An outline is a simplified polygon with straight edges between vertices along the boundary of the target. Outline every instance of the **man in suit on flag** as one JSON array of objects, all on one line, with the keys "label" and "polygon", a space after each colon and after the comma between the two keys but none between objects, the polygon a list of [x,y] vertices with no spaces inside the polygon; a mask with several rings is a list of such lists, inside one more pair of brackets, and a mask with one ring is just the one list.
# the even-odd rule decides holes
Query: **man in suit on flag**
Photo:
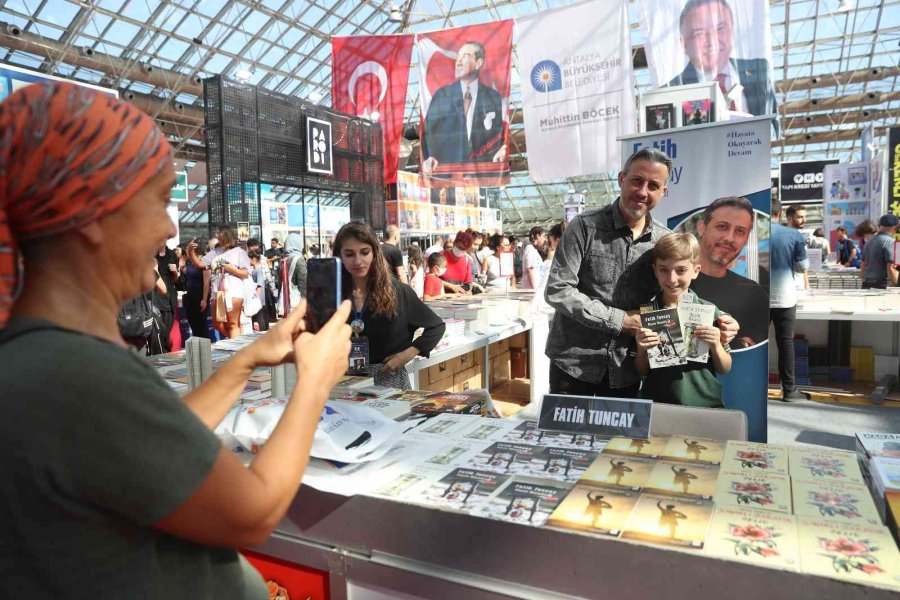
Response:
[{"label": "man in suit on flag", "polygon": [[484,66],[485,47],[479,42],[467,41],[459,50],[455,66],[456,81],[440,88],[435,93],[427,109],[422,146],[423,172],[430,176],[439,164],[458,164],[476,162],[502,162],[506,157],[506,151],[502,101],[499,92],[479,81],[479,71]]}]

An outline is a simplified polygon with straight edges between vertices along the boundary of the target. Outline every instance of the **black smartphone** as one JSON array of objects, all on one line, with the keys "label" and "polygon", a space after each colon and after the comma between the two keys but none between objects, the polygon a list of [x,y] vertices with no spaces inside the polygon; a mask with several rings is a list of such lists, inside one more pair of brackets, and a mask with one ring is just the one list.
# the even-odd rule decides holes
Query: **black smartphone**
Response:
[{"label": "black smartphone", "polygon": [[307,261],[307,284],[306,297],[307,301],[306,330],[315,333],[331,318],[341,303],[341,264],[338,258],[333,257],[325,258],[312,258]]}]

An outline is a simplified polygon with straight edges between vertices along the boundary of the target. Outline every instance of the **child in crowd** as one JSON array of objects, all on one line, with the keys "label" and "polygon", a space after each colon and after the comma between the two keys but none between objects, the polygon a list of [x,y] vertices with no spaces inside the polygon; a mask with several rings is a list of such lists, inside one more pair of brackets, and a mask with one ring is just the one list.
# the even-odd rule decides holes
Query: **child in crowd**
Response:
[{"label": "child in crowd", "polygon": [[446,256],[438,252],[428,255],[428,271],[425,277],[424,288],[424,301],[434,300],[443,297],[443,282],[440,278],[446,270],[447,261]]},{"label": "child in crowd", "polygon": [[[660,344],[662,340],[656,332],[643,327],[636,337],[637,348],[635,367],[638,373],[645,376],[640,396],[657,402],[707,407],[723,407],[721,385],[715,375],[730,372],[732,360],[727,347],[722,345],[719,328],[712,326],[697,326],[692,335],[709,345],[709,357],[706,363],[689,361],[685,364],[651,369],[649,365],[648,350]],[[652,266],[661,290],[648,308],[654,310],[677,307],[700,271],[700,248],[696,239],[691,233],[671,233],[661,238],[652,251]],[[694,295],[693,303],[711,304]],[[716,308],[714,321],[722,314]]]}]

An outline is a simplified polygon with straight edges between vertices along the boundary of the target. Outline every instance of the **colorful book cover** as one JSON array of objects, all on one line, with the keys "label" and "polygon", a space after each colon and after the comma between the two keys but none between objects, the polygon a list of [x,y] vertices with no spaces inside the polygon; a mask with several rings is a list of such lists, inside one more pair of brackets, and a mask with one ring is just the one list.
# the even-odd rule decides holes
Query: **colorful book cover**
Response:
[{"label": "colorful book cover", "polygon": [[857,452],[862,456],[874,457],[879,456],[883,457],[900,459],[900,433],[861,433],[856,433],[856,438]]},{"label": "colorful book cover", "polygon": [[681,301],[677,309],[681,324],[685,350],[685,357],[686,361],[706,363],[709,357],[709,347],[708,343],[700,340],[694,336],[694,330],[700,326],[713,326],[716,309],[715,305]]},{"label": "colorful book cover", "polygon": [[581,477],[579,481],[583,483],[613,485],[639,489],[644,486],[657,461],[653,458],[634,456],[625,456],[601,452]]},{"label": "colorful book cover", "polygon": [[868,488],[862,485],[825,480],[807,480],[796,477],[792,478],[794,511],[796,515],[833,521],[841,523],[860,523],[868,525],[882,525],[881,520]]},{"label": "colorful book cover", "polygon": [[882,526],[872,526],[844,524],[798,516],[798,525],[801,572],[865,584],[885,586],[900,589],[900,553],[886,528]]},{"label": "colorful book cover", "polygon": [[792,514],[792,489],[790,476],[756,471],[742,471],[724,470],[724,465],[719,474],[714,499],[717,506],[741,507],[788,514]]},{"label": "colorful book cover", "polygon": [[790,475],[795,478],[818,480],[829,480],[861,484],[864,483],[857,461],[855,453],[823,448],[789,447],[789,461]]},{"label": "colorful book cover", "polygon": [[548,527],[564,529],[615,537],[619,536],[630,513],[641,494],[637,491],[619,487],[593,485],[579,481],[571,490],[546,523]]},{"label": "colorful book cover", "polygon": [[642,326],[657,333],[660,339],[659,345],[648,350],[649,367],[653,369],[686,364],[684,342],[677,309],[673,308],[642,312],[640,315]]},{"label": "colorful book cover", "polygon": [[715,463],[720,463],[724,454],[726,442],[717,440],[687,436],[677,435],[671,436],[666,447],[661,454],[661,458],[684,461]]},{"label": "colorful book cover", "polygon": [[509,476],[499,474],[488,471],[466,468],[457,468],[428,487],[421,495],[420,499],[422,503],[434,506],[438,506],[467,512],[476,508],[496,490],[508,480]]},{"label": "colorful book cover", "polygon": [[654,434],[648,439],[617,437],[612,438],[607,444],[604,453],[611,453],[652,457],[659,457],[664,451],[669,442],[670,436],[661,434]]},{"label": "colorful book cover", "polygon": [[504,474],[526,474],[530,471],[531,461],[541,449],[537,446],[504,442],[495,442],[470,459],[468,466],[473,468],[486,470]]},{"label": "colorful book cover", "polygon": [[695,463],[665,460],[659,460],[655,465],[644,485],[644,492],[692,496],[711,499],[715,493],[719,469],[718,465],[702,463]]},{"label": "colorful book cover", "polygon": [[883,492],[889,490],[900,490],[900,459],[878,456],[873,458],[870,465],[872,478],[875,481],[877,489]]},{"label": "colorful book cover", "polygon": [[639,497],[623,527],[622,538],[688,549],[702,549],[705,543],[708,528],[714,507],[713,501],[684,496],[680,497],[643,492]]},{"label": "colorful book cover", "polygon": [[727,442],[722,464],[722,469],[789,475],[788,451],[786,446],[743,441],[731,440]]},{"label": "colorful book cover", "polygon": [[575,483],[598,456],[597,452],[567,448],[548,447],[540,449],[531,460],[528,475],[533,477],[544,478]]},{"label": "colorful book cover", "polygon": [[510,480],[487,499],[475,513],[480,516],[532,526],[542,526],[571,490],[567,484],[549,483],[531,479],[516,478]]},{"label": "colorful book cover", "polygon": [[430,414],[446,412],[464,414],[480,414],[486,398],[486,390],[465,392],[438,392],[431,394],[411,408],[413,413]]},{"label": "colorful book cover", "polygon": [[705,554],[721,558],[792,571],[799,571],[799,560],[798,537],[796,517],[792,515],[742,508],[723,506],[717,502],[706,540]]}]

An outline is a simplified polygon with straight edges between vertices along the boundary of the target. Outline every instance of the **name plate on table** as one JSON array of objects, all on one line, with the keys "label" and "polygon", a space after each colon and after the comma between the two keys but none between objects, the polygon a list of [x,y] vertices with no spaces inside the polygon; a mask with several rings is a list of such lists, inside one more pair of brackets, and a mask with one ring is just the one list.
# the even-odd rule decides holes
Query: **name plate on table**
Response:
[{"label": "name plate on table", "polygon": [[542,430],[581,433],[615,437],[615,436],[649,439],[652,410],[652,401],[648,400],[547,394],[542,397],[538,428]]}]

